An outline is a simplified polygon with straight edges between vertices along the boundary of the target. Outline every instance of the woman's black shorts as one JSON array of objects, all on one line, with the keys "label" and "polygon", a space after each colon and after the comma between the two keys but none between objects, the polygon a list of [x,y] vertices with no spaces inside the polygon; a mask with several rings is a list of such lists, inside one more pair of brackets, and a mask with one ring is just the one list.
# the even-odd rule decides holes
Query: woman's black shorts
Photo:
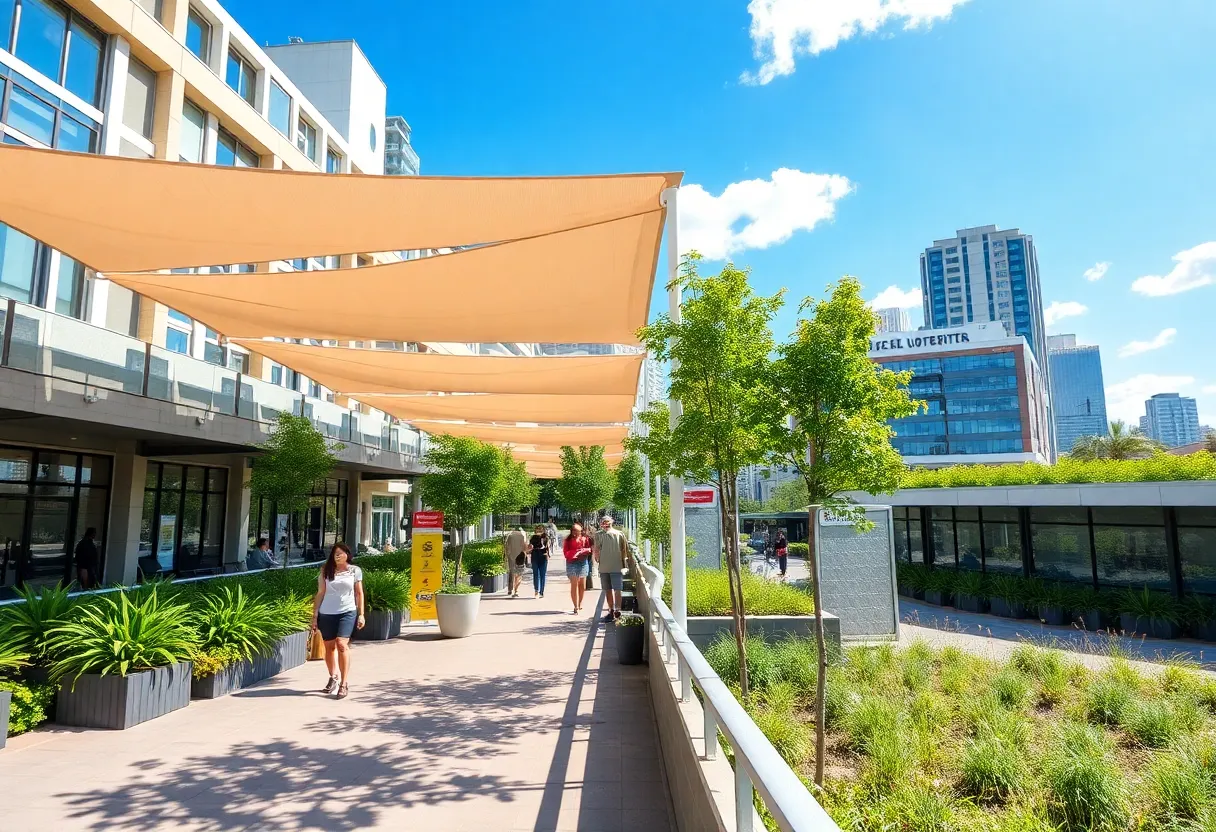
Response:
[{"label": "woman's black shorts", "polygon": [[357,611],[352,610],[336,614],[318,614],[318,628],[324,641],[329,641],[339,638],[350,638],[354,630],[357,619]]}]

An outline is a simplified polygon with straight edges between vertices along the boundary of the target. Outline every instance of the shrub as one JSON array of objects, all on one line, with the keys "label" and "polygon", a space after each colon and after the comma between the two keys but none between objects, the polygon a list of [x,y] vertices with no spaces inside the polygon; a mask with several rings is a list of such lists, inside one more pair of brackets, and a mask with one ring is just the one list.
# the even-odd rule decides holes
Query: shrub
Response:
[{"label": "shrub", "polygon": [[1026,703],[1030,694],[1030,685],[1026,677],[1015,669],[1006,668],[993,677],[991,686],[994,693],[1002,706],[1012,709],[1021,709]]},{"label": "shrub", "polygon": [[1021,752],[999,735],[987,735],[967,743],[960,765],[960,789],[964,794],[983,800],[1004,799],[1021,789],[1025,776],[1025,769]]},{"label": "shrub", "polygon": [[1133,703],[1127,710],[1123,718],[1123,725],[1129,736],[1142,745],[1151,748],[1163,748],[1172,744],[1179,736],[1180,728],[1173,708],[1163,701],[1139,701]]},{"label": "shrub", "polygon": [[988,582],[988,598],[999,598],[1011,603],[1028,601],[1028,583],[1025,579],[1011,575],[993,575]]},{"label": "shrub", "polygon": [[1166,823],[1189,820],[1198,820],[1203,812],[1211,807],[1216,799],[1216,783],[1209,772],[1205,771],[1201,760],[1191,752],[1175,755],[1160,755],[1154,759],[1149,769],[1148,782],[1151,797],[1150,810],[1157,819]]},{"label": "shrub", "polygon": [[1152,620],[1165,621],[1176,624],[1180,623],[1181,617],[1178,602],[1171,596],[1162,592],[1154,592],[1145,587],[1139,591],[1128,589],[1118,595],[1118,604],[1121,612],[1136,616],[1137,620],[1146,622]]},{"label": "shrub", "polygon": [[975,597],[987,597],[987,583],[982,573],[969,570],[965,570],[958,573],[954,588],[957,594]]},{"label": "shrub", "polygon": [[36,593],[33,589],[25,588],[17,590],[22,602],[9,605],[0,612],[0,627],[6,632],[5,640],[15,651],[29,655],[34,662],[44,662],[49,658],[48,639],[52,630],[66,622],[74,604],[65,586],[44,587]]},{"label": "shrub", "polygon": [[29,665],[29,653],[25,652],[9,632],[0,629],[0,676]]},{"label": "shrub", "polygon": [[875,745],[884,739],[903,733],[901,713],[897,703],[879,695],[863,695],[859,703],[848,713],[844,721],[844,726],[849,746],[863,754],[871,754]]},{"label": "shrub", "polygon": [[12,693],[7,729],[7,736],[14,736],[32,730],[40,725],[49,718],[55,694],[55,686],[50,684],[29,684],[13,681],[0,681],[0,690],[8,690]]},{"label": "shrub", "polygon": [[189,659],[195,650],[197,637],[192,627],[188,608],[181,604],[161,601],[156,588],[134,597],[123,590],[108,596],[99,596],[96,603],[82,606],[70,620],[53,628],[47,640],[48,651],[57,657],[50,671],[56,679],[71,675],[75,678],[87,673],[124,675]]},{"label": "shrub", "polygon": [[1077,460],[1065,457],[1054,465],[1034,463],[995,466],[981,465],[961,465],[932,469],[910,469],[904,472],[900,487],[904,489],[1030,485],[1074,483],[1150,482],[1216,479],[1216,457],[1205,451],[1184,456],[1157,454],[1148,459],[1128,460]]},{"label": "shrub", "polygon": [[[388,570],[409,572],[411,568],[411,550],[407,547],[390,551],[377,555],[360,555],[356,557],[355,561],[365,573]],[[470,548],[466,547],[466,557]]]},{"label": "shrub", "polygon": [[245,583],[252,590],[256,590],[268,597],[281,599],[294,598],[306,598],[310,600],[316,595],[318,588],[319,568],[300,567],[268,570],[256,574],[253,578],[254,583]]},{"label": "shrub", "polygon": [[237,663],[247,658],[238,647],[231,645],[215,647],[204,650],[199,650],[192,656],[192,674],[194,679],[200,679],[217,673],[229,666]]},{"label": "shrub", "polygon": [[[744,605],[747,615],[814,615],[814,608],[812,597],[809,591],[788,584],[769,581],[760,576],[745,572],[742,576]],[[687,596],[688,612],[689,616],[725,616],[731,614],[730,592],[727,571],[715,569],[690,569],[687,573],[688,592]],[[670,580],[663,585],[664,600],[670,605]]]},{"label": "shrub", "polygon": [[955,810],[949,795],[929,784],[912,784],[898,783],[894,789],[888,792],[872,818],[868,818],[861,828],[868,829],[897,830],[901,832],[949,832],[957,828]]},{"label": "shrub", "polygon": [[258,597],[248,595],[240,585],[234,588],[225,586],[220,593],[203,596],[192,615],[197,631],[198,651],[205,654],[223,650],[229,662],[247,660],[267,652],[277,640],[288,633],[287,623],[281,615],[276,614],[276,607]]},{"label": "shrub", "polygon": [[785,761],[796,770],[812,755],[814,739],[810,724],[799,719],[795,711],[795,705],[798,695],[790,683],[780,682],[773,686],[761,697],[758,705],[750,710],[752,718]]},{"label": "shrub", "polygon": [[404,573],[393,571],[363,573],[363,586],[366,611],[400,611],[408,608],[410,600],[410,578]]},{"label": "shrub", "polygon": [[780,679],[789,684],[802,696],[811,696],[815,693],[817,678],[817,654],[812,640],[788,637],[777,641],[772,646],[773,658],[777,666]]},{"label": "shrub", "polygon": [[[777,649],[761,637],[752,635],[747,638],[747,649],[749,681],[754,690],[763,691],[783,680],[782,668]],[[733,634],[723,632],[704,650],[703,655],[722,680],[729,685],[739,685],[739,662],[736,641]]]},{"label": "shrub", "polygon": [[805,559],[809,557],[809,544],[807,543],[797,542],[799,543],[789,543],[787,548],[789,555],[794,556],[801,557]]},{"label": "shrub", "polygon": [[1048,748],[1042,761],[1050,808],[1054,817],[1068,830],[1124,830],[1129,818],[1127,789],[1118,770],[1111,761],[1109,743],[1099,729],[1080,723],[1069,723],[1064,726],[1056,740]]},{"label": "shrub", "polygon": [[1121,725],[1135,700],[1135,690],[1124,681],[1108,671],[1095,679],[1086,690],[1085,699],[1086,713],[1090,722],[1106,725]]},{"label": "shrub", "polygon": [[972,698],[963,704],[963,718],[971,734],[976,738],[995,737],[1012,747],[1024,750],[1028,747],[1031,736],[1030,724],[1021,713],[1009,710],[1000,703],[995,694],[990,693],[986,696]]},{"label": "shrub", "polygon": [[506,573],[507,569],[505,562],[502,542],[498,540],[491,540],[467,545],[464,550],[463,559],[464,568],[471,575],[479,575],[485,577]]}]

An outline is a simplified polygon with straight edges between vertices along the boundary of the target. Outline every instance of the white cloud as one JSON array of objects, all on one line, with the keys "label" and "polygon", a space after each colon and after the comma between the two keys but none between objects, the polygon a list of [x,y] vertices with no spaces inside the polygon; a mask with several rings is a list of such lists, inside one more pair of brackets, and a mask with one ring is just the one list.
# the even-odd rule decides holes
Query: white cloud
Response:
[{"label": "white cloud", "polygon": [[890,23],[902,23],[905,30],[931,26],[935,21],[949,18],[955,8],[964,4],[968,0],[750,0],[748,10],[752,20],[750,30],[755,57],[763,63],[756,72],[744,72],[741,79],[744,83],[767,84],[776,77],[792,74],[795,69],[795,57],[799,54],[818,55],[859,34],[872,34]]},{"label": "white cloud", "polygon": [[1097,263],[1084,271],[1083,275],[1086,280],[1091,282],[1095,282],[1103,278],[1107,273],[1112,263],[1104,261]]},{"label": "white cloud", "polygon": [[1202,392],[1206,394],[1216,394],[1216,384],[1211,385],[1207,385],[1202,388]]},{"label": "white cloud", "polygon": [[870,306],[875,309],[893,308],[908,309],[922,309],[922,290],[918,288],[913,288],[905,291],[894,285],[891,285],[880,293],[870,302]]},{"label": "white cloud", "polygon": [[1118,354],[1121,358],[1133,356],[1163,348],[1174,341],[1177,331],[1174,327],[1161,330],[1151,341],[1131,341],[1119,349]]},{"label": "white cloud", "polygon": [[1190,376],[1167,376],[1151,374],[1142,374],[1106,387],[1106,400],[1108,415],[1111,420],[1121,419],[1133,426],[1138,425],[1139,417],[1145,414],[1144,402],[1156,393],[1181,392],[1196,380]]},{"label": "white cloud", "polygon": [[1065,318],[1079,316],[1088,313],[1088,307],[1078,302],[1072,301],[1065,302],[1053,301],[1044,311],[1044,321],[1047,326],[1051,326],[1057,322]]},{"label": "white cloud", "polygon": [[1169,273],[1163,276],[1154,275],[1142,276],[1133,282],[1131,290],[1147,296],[1166,296],[1184,292],[1211,284],[1216,281],[1216,241],[1204,243],[1176,254],[1173,258],[1176,264]]},{"label": "white cloud", "polygon": [[820,221],[833,219],[836,202],[852,191],[854,185],[842,175],[807,173],[782,167],[773,172],[769,180],[755,179],[732,183],[718,196],[714,196],[697,183],[682,187],[678,196],[680,251],[696,250],[709,260],[721,260],[734,253],[748,249],[762,249],[787,240],[798,230],[812,230]]}]

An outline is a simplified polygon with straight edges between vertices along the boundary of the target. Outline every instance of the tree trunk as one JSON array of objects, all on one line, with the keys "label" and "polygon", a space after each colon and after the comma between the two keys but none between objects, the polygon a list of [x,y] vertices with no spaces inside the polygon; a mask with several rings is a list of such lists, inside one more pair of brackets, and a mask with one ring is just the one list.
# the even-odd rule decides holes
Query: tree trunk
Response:
[{"label": "tree trunk", "polygon": [[817,787],[822,788],[824,776],[825,758],[825,706],[827,663],[827,654],[823,623],[818,561],[816,528],[815,524],[817,507],[812,504],[808,510],[808,549],[807,564],[811,575],[815,620],[815,633],[818,662],[815,707],[816,745],[814,781]]},{"label": "tree trunk", "polygon": [[[452,533],[456,541],[456,550],[455,569],[453,583],[454,586],[459,585],[460,572],[461,568],[464,544],[464,536],[462,532],[453,528]],[[441,577],[441,586],[442,584],[442,575]]]},{"label": "tree trunk", "polygon": [[746,635],[746,613],[742,589],[741,566],[738,548],[738,536],[735,531],[736,521],[733,496],[734,488],[734,478],[723,476],[719,485],[723,538],[725,543],[733,621],[739,660],[739,674],[741,693],[744,703],[749,699],[750,688],[747,664]]}]

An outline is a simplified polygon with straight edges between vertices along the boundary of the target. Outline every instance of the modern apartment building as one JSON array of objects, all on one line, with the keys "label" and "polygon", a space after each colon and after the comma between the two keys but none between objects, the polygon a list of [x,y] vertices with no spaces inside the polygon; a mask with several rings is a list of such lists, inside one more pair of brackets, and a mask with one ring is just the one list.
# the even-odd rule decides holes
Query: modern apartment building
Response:
[{"label": "modern apartment building", "polygon": [[[391,497],[396,529],[423,444],[418,432],[267,359],[174,310],[143,299],[31,238],[0,224],[0,391],[0,589],[24,582],[54,582],[70,575],[70,553],[87,528],[97,528],[106,581],[132,581],[137,570],[185,574],[239,568],[256,538],[266,535],[291,559],[314,558],[333,540],[366,541],[372,522],[372,496]],[[0,141],[77,152],[246,167],[380,174],[385,159],[385,86],[352,41],[263,48],[214,0],[0,0]],[[308,416],[322,432],[346,444],[332,478],[315,484],[309,510],[289,514],[249,499],[250,454],[282,410]],[[286,262],[214,265],[211,272],[255,272],[355,267],[396,255],[347,255]],[[318,207],[283,206],[284,213]]]},{"label": "modern apartment building", "polygon": [[906,309],[894,307],[873,310],[878,318],[877,332],[906,332],[912,329],[909,315]]},{"label": "modern apartment building", "polygon": [[962,463],[1049,462],[1053,457],[1052,435],[1047,407],[1047,385],[1034,354],[1021,336],[1009,337],[999,323],[989,322],[950,329],[882,334],[871,340],[870,359],[893,371],[914,373],[909,386],[912,397],[925,403],[923,411],[891,422],[896,434],[892,441],[908,464],[934,467]]},{"label": "modern apartment building", "polygon": [[420,160],[410,141],[412,130],[407,121],[402,116],[391,116],[386,119],[385,132],[385,146],[384,171],[386,175],[420,175]]},{"label": "modern apartment building", "polygon": [[958,230],[955,237],[936,241],[920,255],[920,268],[925,326],[928,330],[960,327],[970,323],[1000,321],[1009,336],[1024,336],[1038,362],[1045,363],[1047,358],[1046,340],[1037,256],[1032,237],[1015,229],[999,230],[995,224]]},{"label": "modern apartment building", "polygon": [[1074,334],[1048,336],[1047,342],[1049,361],[1052,411],[1058,452],[1062,454],[1070,452],[1078,437],[1104,434],[1108,433],[1108,426],[1103,376],[1099,347],[1091,345],[1078,345]]},{"label": "modern apartment building", "polygon": [[1154,395],[1145,402],[1146,414],[1140,418],[1140,428],[1147,436],[1160,442],[1167,447],[1176,447],[1199,442],[1203,437],[1199,423],[1196,400],[1176,393],[1164,393]]}]

